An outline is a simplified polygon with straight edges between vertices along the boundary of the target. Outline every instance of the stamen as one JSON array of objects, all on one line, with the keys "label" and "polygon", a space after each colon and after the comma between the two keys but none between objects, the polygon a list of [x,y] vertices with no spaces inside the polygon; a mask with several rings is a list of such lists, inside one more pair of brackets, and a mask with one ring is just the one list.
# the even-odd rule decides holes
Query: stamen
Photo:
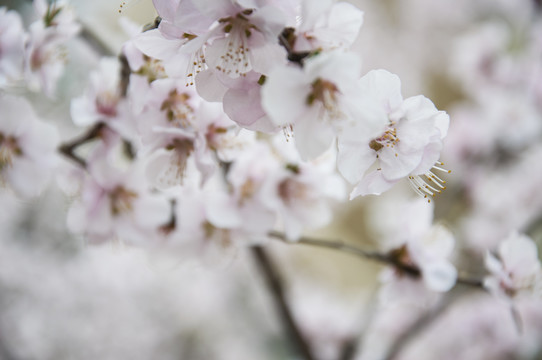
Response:
[{"label": "stamen", "polygon": [[121,13],[126,10],[130,8],[134,5],[138,3],[141,0],[125,0],[127,1],[122,1],[119,7],[118,13],[120,14]]},{"label": "stamen", "polygon": [[[370,142],[369,147],[377,152],[385,147],[390,148],[394,148],[400,141],[397,135],[397,128],[395,127],[396,123],[391,120],[384,133],[378,138],[374,139]],[[398,157],[398,153],[395,153],[395,156]]]},{"label": "stamen", "polygon": [[207,68],[204,54],[202,48],[199,48],[191,57],[189,64],[187,68],[186,77],[186,87],[194,85],[194,79],[196,75]]},{"label": "stamen", "polygon": [[[443,185],[447,182],[436,176],[431,170],[426,173],[421,175],[411,175],[408,177],[409,183],[413,189],[417,194],[426,198],[429,196],[434,197],[438,194],[442,193],[447,187]],[[431,168],[450,173],[451,171],[441,168],[437,166],[434,166]],[[437,162],[438,166],[443,164],[441,162]],[[432,202],[429,198],[427,202]]]}]

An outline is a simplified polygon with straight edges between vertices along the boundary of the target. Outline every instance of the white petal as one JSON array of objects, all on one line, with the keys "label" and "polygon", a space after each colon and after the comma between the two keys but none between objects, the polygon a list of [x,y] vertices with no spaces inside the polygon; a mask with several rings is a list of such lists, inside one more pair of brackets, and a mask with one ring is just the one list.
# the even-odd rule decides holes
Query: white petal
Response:
[{"label": "white petal", "polygon": [[381,171],[376,170],[366,175],[354,189],[350,195],[350,200],[358,196],[363,196],[371,194],[375,195],[379,195],[384,192],[390,189],[395,183],[391,181],[387,181],[382,175]]},{"label": "white petal", "polygon": [[402,103],[403,99],[401,93],[401,83],[398,76],[387,71],[382,69],[378,70],[374,70],[370,71],[359,80],[360,91],[359,98],[369,97],[377,102],[378,105],[385,109],[387,113],[397,108]]},{"label": "white petal", "polygon": [[166,60],[176,56],[180,53],[180,49],[186,41],[185,39],[167,39],[162,35],[158,29],[153,29],[140,34],[140,35],[133,39],[134,45],[143,53],[153,58],[164,60]]},{"label": "white petal", "polygon": [[153,229],[165,224],[170,220],[171,214],[171,207],[169,202],[164,198],[153,196],[145,196],[136,200],[134,211],[134,215],[136,223],[144,228]]},{"label": "white petal", "polygon": [[503,271],[503,267],[501,261],[488,251],[486,251],[484,258],[484,263],[487,270],[494,274],[501,274]]},{"label": "white petal", "polygon": [[367,144],[357,143],[344,143],[339,140],[338,145],[337,165],[339,172],[343,175],[346,180],[352,184],[359,182],[369,167],[373,164],[376,159],[374,152]]},{"label": "white petal", "polygon": [[314,159],[329,149],[335,136],[332,126],[328,123],[319,119],[319,112],[317,107],[321,104],[315,104],[310,111],[306,111],[298,118],[294,128],[295,143],[300,155],[303,160]]},{"label": "white petal", "polygon": [[438,292],[444,292],[449,290],[455,285],[457,278],[457,271],[455,267],[449,262],[442,261],[423,265],[422,268],[423,278],[424,282],[428,288]]},{"label": "white petal", "polygon": [[288,67],[280,67],[272,71],[267,78],[261,92],[262,100],[262,106],[273,122],[279,126],[294,124],[301,114],[309,109],[306,103],[307,97],[310,91],[308,81],[301,69]]},{"label": "white petal", "polygon": [[212,102],[218,102],[222,100],[228,88],[221,83],[213,71],[209,69],[203,71],[196,76],[196,88],[199,95],[206,100]]}]

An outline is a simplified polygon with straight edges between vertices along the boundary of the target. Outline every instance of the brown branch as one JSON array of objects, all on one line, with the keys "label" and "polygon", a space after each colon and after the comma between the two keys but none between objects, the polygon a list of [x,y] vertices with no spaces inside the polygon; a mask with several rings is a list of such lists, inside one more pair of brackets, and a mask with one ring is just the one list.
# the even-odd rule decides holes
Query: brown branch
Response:
[{"label": "brown branch", "polygon": [[279,311],[282,323],[296,349],[301,357],[306,360],[311,360],[315,359],[308,344],[302,334],[294,319],[291,311],[286,300],[284,289],[280,277],[267,252],[262,246],[255,246],[251,248],[253,257],[266,281],[278,311]]},{"label": "brown branch", "polygon": [[289,61],[296,63],[302,66],[303,64],[303,60],[312,53],[307,51],[299,52],[295,52],[293,49],[296,40],[295,29],[296,28],[286,27],[279,36],[279,44],[285,48],[287,52],[287,57]]},{"label": "brown branch", "polygon": [[99,137],[101,131],[105,128],[105,124],[100,122],[91,128],[85,133],[79,137],[69,142],[63,144],[58,148],[59,152],[75,162],[79,165],[84,168],[87,166],[86,161],[82,158],[75,154],[75,149],[80,146]]},{"label": "brown branch", "polygon": [[[387,254],[383,254],[376,252],[370,252],[354,246],[347,244],[340,240],[331,240],[317,239],[306,237],[302,237],[294,242],[288,241],[284,234],[276,231],[270,231],[268,236],[278,239],[286,243],[293,244],[301,244],[322,247],[352,254],[366,259],[393,266],[402,273],[412,277],[417,278],[421,276],[421,272],[419,268],[414,265],[402,262],[399,257],[393,255],[393,253]],[[483,288],[483,280],[466,277],[458,277],[456,283],[478,288]]]},{"label": "brown branch", "polygon": [[81,30],[79,35],[96,53],[102,56],[114,56],[114,51],[106,45],[104,41],[97,37],[95,33],[90,30],[86,25],[80,22],[81,26]]}]

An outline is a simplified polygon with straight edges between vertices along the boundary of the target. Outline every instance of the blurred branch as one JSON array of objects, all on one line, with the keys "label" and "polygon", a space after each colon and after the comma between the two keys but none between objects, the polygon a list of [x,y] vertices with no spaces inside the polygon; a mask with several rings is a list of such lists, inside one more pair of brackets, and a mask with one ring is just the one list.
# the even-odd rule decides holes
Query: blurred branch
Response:
[{"label": "blurred branch", "polygon": [[96,53],[102,56],[114,56],[115,54],[113,50],[111,49],[98,37],[84,24],[80,21],[81,27],[81,31],[79,35]]},{"label": "blurred branch", "polygon": [[80,146],[99,137],[100,133],[105,126],[105,123],[98,123],[87,131],[86,133],[75,139],[69,142],[63,144],[59,147],[59,151],[68,158],[72,160],[82,167],[86,169],[86,161],[80,157],[75,153],[75,149]]},{"label": "blurred branch", "polygon": [[0,336],[0,359],[5,360],[15,360],[17,359],[11,352],[6,345],[2,338]]},{"label": "blurred branch", "polygon": [[296,41],[295,28],[287,27],[282,32],[279,36],[279,44],[285,48],[287,52],[287,57],[289,61],[296,63],[302,66],[303,64],[303,60],[312,53],[307,51],[299,52],[295,52],[293,49]]},{"label": "blurred branch", "polygon": [[438,319],[452,303],[455,297],[449,296],[447,298],[442,300],[437,307],[428,313],[422,316],[401,334],[391,346],[387,356],[383,359],[388,360],[394,360],[397,356],[412,339],[419,335],[422,331],[426,329]]},{"label": "blurred branch", "polygon": [[[407,275],[416,278],[421,276],[421,272],[419,268],[414,265],[402,262],[400,257],[392,253],[387,254],[383,254],[376,252],[370,252],[354,246],[347,244],[340,240],[327,240],[302,237],[294,242],[290,242],[282,232],[272,231],[268,233],[268,235],[289,244],[301,244],[327,248],[344,252],[381,263],[393,266],[398,270]],[[483,280],[467,277],[458,277],[456,283],[478,288],[483,288]]]},{"label": "blurred branch", "polygon": [[287,303],[282,282],[276,269],[272,262],[268,253],[262,246],[255,246],[251,248],[252,254],[261,272],[265,279],[281,318],[282,323],[289,335],[289,337],[295,346],[300,356],[306,360],[311,360],[315,359],[311,352],[310,348],[303,336],[293,317],[292,313]]}]

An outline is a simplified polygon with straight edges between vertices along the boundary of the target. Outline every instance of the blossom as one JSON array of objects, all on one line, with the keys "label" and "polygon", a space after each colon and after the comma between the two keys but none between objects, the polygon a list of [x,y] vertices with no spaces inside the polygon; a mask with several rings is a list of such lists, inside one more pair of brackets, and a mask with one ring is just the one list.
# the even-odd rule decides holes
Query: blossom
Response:
[{"label": "blossom", "polygon": [[4,7],[0,7],[0,88],[4,88],[11,83],[19,79],[22,75],[24,48],[24,31],[21,18],[17,12],[13,11],[9,11]]},{"label": "blossom", "polygon": [[56,84],[63,72],[66,59],[66,55],[64,47],[65,43],[76,35],[80,29],[80,25],[76,23],[74,13],[67,7],[60,2],[56,2],[49,4],[44,0],[34,0],[34,7],[39,19],[30,25],[28,37],[25,47],[25,65],[24,69],[25,79],[29,88],[34,91],[44,91],[47,96],[53,97],[56,90]]},{"label": "blossom", "polygon": [[90,76],[89,83],[83,95],[72,99],[70,109],[73,122],[78,126],[82,127],[94,125],[101,123],[106,124],[108,128],[113,129],[116,133],[125,138],[131,139],[135,137],[135,130],[131,116],[129,105],[123,97],[120,86],[120,65],[117,58],[113,58],[103,57],[99,64],[99,68],[91,72]]},{"label": "blossom", "polygon": [[[351,53],[334,52],[324,53],[315,56],[305,61],[303,68],[291,66],[280,66],[271,71],[263,86],[261,94],[263,108],[275,125],[283,127],[293,126],[297,148],[304,159],[311,159],[317,157],[330,147],[337,133],[348,126],[356,112],[357,102],[356,82],[360,74],[361,68],[361,63],[357,56]],[[367,120],[366,127],[373,128],[371,122]]]},{"label": "blossom", "polygon": [[[400,89],[400,81],[398,77],[384,70],[376,70],[370,72],[359,81],[361,89],[359,95],[365,102],[361,120],[365,117],[373,118],[375,123],[379,123],[381,128],[380,134],[375,136],[363,130],[359,131],[354,130],[339,137],[338,169],[349,182],[356,185],[350,196],[352,198],[360,195],[379,194],[389,189],[398,181],[407,176],[415,191],[423,196],[433,196],[444,188],[444,181],[431,170],[443,170],[438,161],[442,147],[442,139],[447,133],[449,118],[445,112],[437,110],[430,100],[420,95],[408,98],[403,100]],[[372,164],[376,164],[376,169],[370,170]]]},{"label": "blossom", "polygon": [[541,264],[538,258],[538,251],[536,245],[530,237],[516,232],[512,232],[507,238],[500,243],[497,254],[497,257],[489,252],[486,253],[485,260],[485,265],[490,274],[484,280],[484,286],[495,295],[504,299],[511,300],[528,295],[539,297],[542,295],[542,269]]},{"label": "blossom", "polygon": [[[457,270],[449,260],[454,248],[455,240],[450,231],[441,225],[433,224],[433,207],[422,199],[418,198],[413,200],[396,198],[375,204],[371,218],[378,230],[379,247],[386,252],[391,258],[404,265],[411,266],[419,270],[425,287],[430,290],[440,292],[447,291],[454,286],[457,278]],[[389,270],[387,277],[398,281],[402,274],[400,268]]]},{"label": "blossom", "polygon": [[345,2],[339,2],[335,3],[331,0],[321,0],[317,2],[309,0],[303,0],[301,6],[300,24],[296,29],[296,39],[293,47],[295,51],[302,52],[302,51],[327,50],[338,48],[347,48],[351,46],[357,37],[363,22],[363,12],[353,5]]},{"label": "blossom", "polygon": [[83,180],[80,197],[74,202],[68,212],[67,219],[68,228],[75,233],[83,234],[92,242],[98,243],[117,239],[134,244],[145,245],[155,236],[161,226],[167,224],[171,215],[169,201],[163,196],[152,192],[145,179],[143,162],[136,162],[124,170],[111,165],[105,158],[88,163],[88,174]]},{"label": "blossom", "polygon": [[222,0],[218,1],[165,1],[155,0],[154,4],[162,20],[158,30],[148,31],[135,40],[136,46],[147,55],[167,61],[174,59],[185,64],[187,84],[193,84],[194,77],[207,68],[218,74],[233,78],[241,76],[252,70],[261,71],[266,68],[266,59],[270,54],[283,53],[276,40],[285,25],[285,17],[281,10],[271,4],[262,5],[254,3],[246,4],[241,1]]},{"label": "blossom", "polygon": [[23,98],[0,94],[0,107],[2,111],[2,121],[0,121],[0,184],[7,184],[14,189],[17,194],[28,197],[38,195],[48,182],[56,163],[56,148],[58,144],[58,132],[52,125],[45,123],[37,118],[29,102]]},{"label": "blossom", "polygon": [[299,238],[305,229],[314,229],[324,226],[330,222],[333,216],[332,207],[333,202],[341,201],[346,193],[343,180],[333,170],[331,156],[324,156],[317,162],[284,162],[280,168],[268,177],[262,188],[262,196],[266,206],[278,214],[281,226],[284,230],[287,239],[294,241]]}]

